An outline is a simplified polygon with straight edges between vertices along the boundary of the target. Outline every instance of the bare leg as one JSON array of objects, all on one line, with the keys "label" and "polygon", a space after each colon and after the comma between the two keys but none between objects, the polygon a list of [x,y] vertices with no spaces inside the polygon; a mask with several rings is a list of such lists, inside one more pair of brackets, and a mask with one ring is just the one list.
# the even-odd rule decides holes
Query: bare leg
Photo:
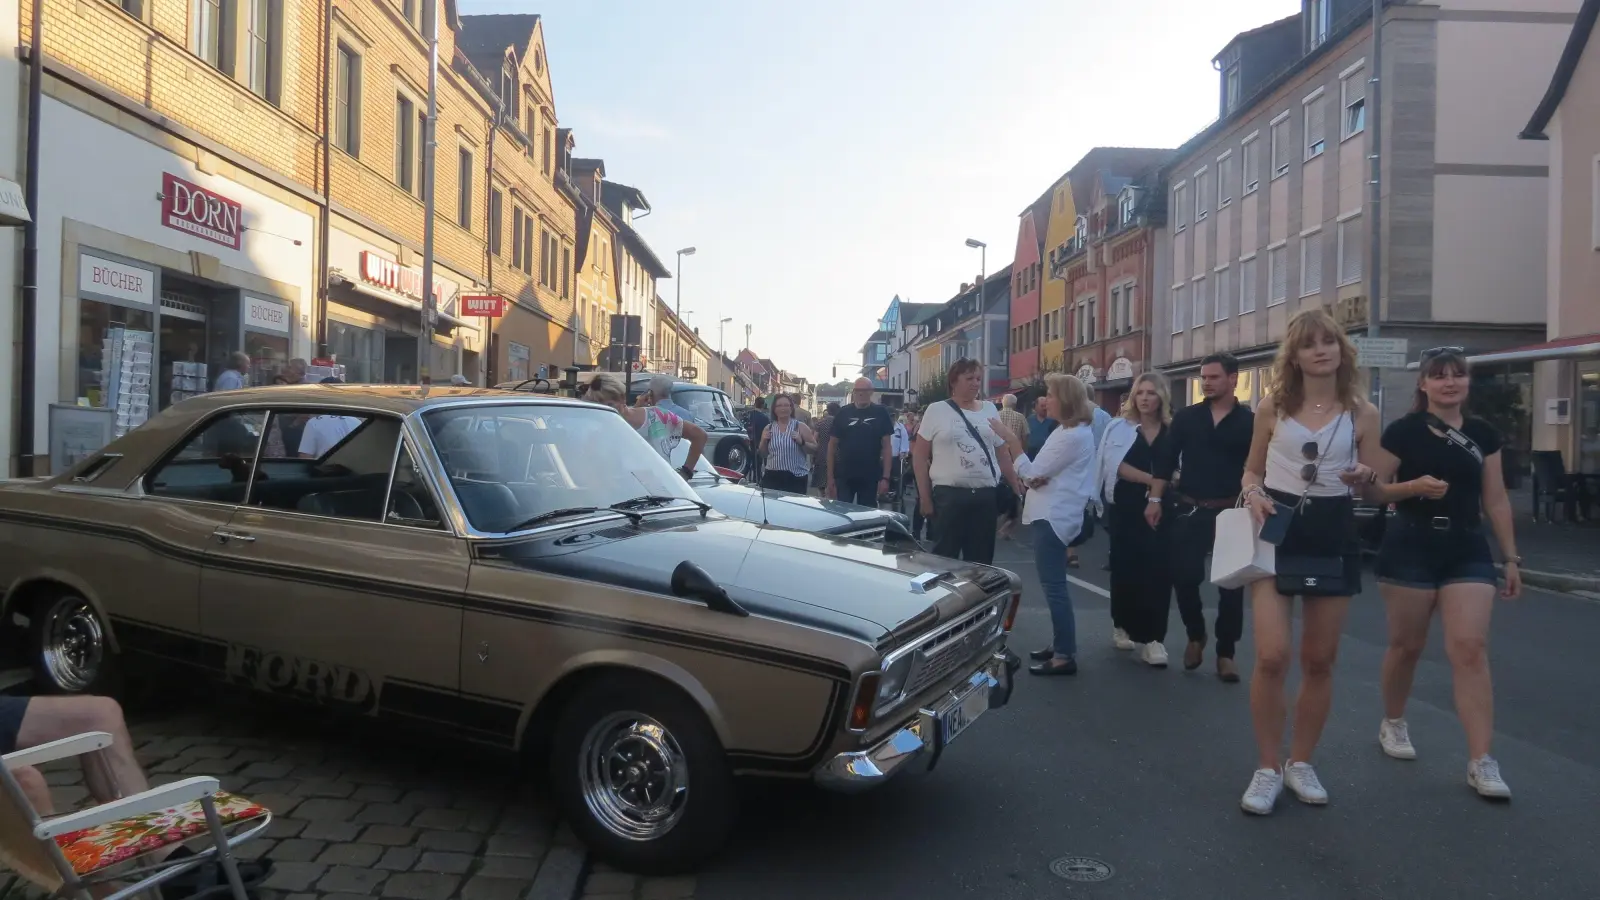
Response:
[{"label": "bare leg", "polygon": [[1331,708],[1332,674],[1342,630],[1350,602],[1349,597],[1319,597],[1302,603],[1302,619],[1301,657],[1302,681],[1297,699],[1290,757],[1290,762],[1309,762],[1319,741]]},{"label": "bare leg", "polygon": [[82,757],[86,788],[97,801],[104,803],[147,790],[148,782],[137,762],[120,706],[109,697],[36,697],[31,699],[18,733],[18,747],[30,747],[88,732],[102,731],[111,734],[113,744],[100,754],[103,765],[90,756]]},{"label": "bare leg", "polygon": [[1273,578],[1256,581],[1251,587],[1256,658],[1250,685],[1251,710],[1259,756],[1258,769],[1280,769],[1286,711],[1285,681],[1290,658],[1291,624],[1291,600],[1277,593]]},{"label": "bare leg", "polygon": [[1433,612],[1437,604],[1437,593],[1433,591],[1382,584],[1380,590],[1386,602],[1389,636],[1389,645],[1383,661],[1381,673],[1381,690],[1386,718],[1403,719],[1418,662],[1425,647]]},{"label": "bare leg", "polygon": [[1466,734],[1470,759],[1476,760],[1490,752],[1494,721],[1494,708],[1491,673],[1487,657],[1487,640],[1495,594],[1495,586],[1475,583],[1448,584],[1439,590],[1439,605],[1445,634],[1447,654],[1452,665],[1455,702]]},{"label": "bare leg", "polygon": [[42,773],[32,766],[23,766],[11,770],[11,774],[17,782],[19,787],[37,814],[42,817],[53,815],[55,811],[49,787]]}]

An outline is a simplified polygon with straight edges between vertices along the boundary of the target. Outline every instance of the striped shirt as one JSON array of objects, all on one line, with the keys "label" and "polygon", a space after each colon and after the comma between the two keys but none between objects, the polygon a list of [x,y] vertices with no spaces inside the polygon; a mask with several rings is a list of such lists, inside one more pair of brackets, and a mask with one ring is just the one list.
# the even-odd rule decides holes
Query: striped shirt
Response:
[{"label": "striped shirt", "polygon": [[774,420],[769,427],[770,431],[766,469],[787,472],[799,476],[806,476],[810,470],[808,457],[798,438],[798,421],[790,419],[786,428]]}]

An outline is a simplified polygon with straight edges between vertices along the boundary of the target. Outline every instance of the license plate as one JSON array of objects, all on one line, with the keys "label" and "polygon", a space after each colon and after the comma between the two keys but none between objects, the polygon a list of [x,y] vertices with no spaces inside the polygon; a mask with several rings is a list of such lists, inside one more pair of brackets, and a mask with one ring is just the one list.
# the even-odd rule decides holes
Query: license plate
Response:
[{"label": "license plate", "polygon": [[989,690],[981,687],[971,691],[953,707],[940,716],[944,743],[952,741],[986,711],[989,707]]}]

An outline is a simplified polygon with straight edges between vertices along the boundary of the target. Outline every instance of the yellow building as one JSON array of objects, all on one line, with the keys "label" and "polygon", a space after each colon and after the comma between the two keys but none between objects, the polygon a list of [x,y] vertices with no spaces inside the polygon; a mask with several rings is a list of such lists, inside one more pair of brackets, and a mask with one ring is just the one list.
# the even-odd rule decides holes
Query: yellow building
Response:
[{"label": "yellow building", "polygon": [[569,165],[571,178],[578,194],[577,292],[575,315],[577,321],[576,362],[602,364],[602,355],[610,340],[610,317],[620,311],[618,272],[622,267],[617,224],[602,202],[605,173],[604,161],[598,159],[573,157]]},{"label": "yellow building", "polygon": [[1044,272],[1040,301],[1040,348],[1039,369],[1040,373],[1065,371],[1066,331],[1064,324],[1067,289],[1064,271],[1059,271],[1051,263],[1059,255],[1064,254],[1063,246],[1075,237],[1077,223],[1077,212],[1069,176],[1064,176],[1052,187],[1049,213],[1045,233],[1043,254]]}]

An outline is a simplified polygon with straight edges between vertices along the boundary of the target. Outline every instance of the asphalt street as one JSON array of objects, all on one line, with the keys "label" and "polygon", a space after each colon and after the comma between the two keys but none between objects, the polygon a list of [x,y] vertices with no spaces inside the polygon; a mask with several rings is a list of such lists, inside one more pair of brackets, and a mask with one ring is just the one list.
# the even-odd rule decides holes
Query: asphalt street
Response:
[{"label": "asphalt street", "polygon": [[[1204,898],[1579,898],[1600,896],[1600,669],[1593,649],[1600,640],[1600,602],[1536,590],[1497,609],[1490,647],[1499,704],[1494,752],[1516,797],[1509,805],[1483,801],[1465,785],[1466,749],[1452,703],[1450,675],[1437,626],[1419,671],[1408,715],[1420,760],[1402,763],[1382,755],[1375,740],[1381,715],[1377,679],[1387,637],[1381,602],[1370,579],[1346,626],[1336,676],[1335,706],[1315,761],[1332,800],[1326,808],[1305,807],[1286,792],[1270,818],[1247,817],[1237,806],[1255,765],[1249,717],[1250,628],[1239,655],[1246,682],[1228,686],[1215,679],[1212,656],[1193,674],[1182,670],[1183,631],[1174,608],[1167,644],[1174,664],[1165,671],[1149,669],[1111,647],[1104,545],[1100,538],[1085,547],[1073,594],[1078,613],[1081,673],[1075,678],[1038,679],[1022,674],[1013,703],[980,719],[949,750],[933,773],[915,773],[868,795],[834,796],[794,784],[757,784],[745,790],[743,825],[728,852],[699,875],[697,900],[987,897]],[[997,564],[1019,571],[1030,585],[1012,643],[1020,652],[1048,644],[1049,622],[1026,544],[1003,542]],[[1110,867],[1110,877],[1097,882],[1071,881],[1057,874],[1104,876],[1094,863],[1062,863],[1081,856]]]}]

